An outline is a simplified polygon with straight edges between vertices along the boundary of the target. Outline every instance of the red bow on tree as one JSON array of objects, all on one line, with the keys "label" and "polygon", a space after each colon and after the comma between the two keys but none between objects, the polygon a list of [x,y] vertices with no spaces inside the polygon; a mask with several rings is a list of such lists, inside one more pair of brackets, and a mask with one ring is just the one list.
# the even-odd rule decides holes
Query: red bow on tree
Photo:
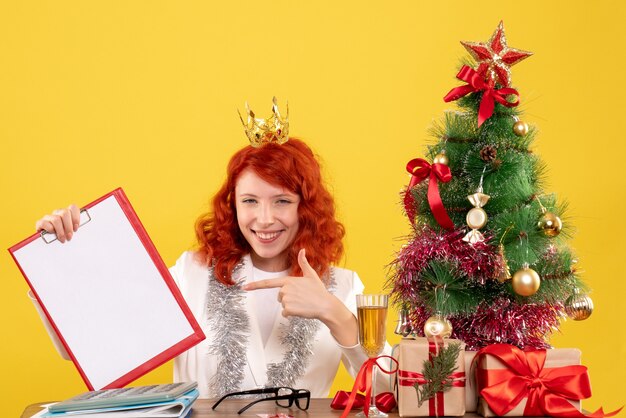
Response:
[{"label": "red bow on tree", "polygon": [[[496,101],[506,107],[516,107],[519,103],[519,95],[517,90],[508,87],[495,90],[495,81],[490,78],[489,81],[485,81],[484,74],[477,72],[472,68],[468,66],[463,66],[456,77],[461,80],[467,82],[468,84],[454,88],[443,98],[445,102],[453,101],[473,92],[484,91],[479,108],[478,115],[478,126],[480,127],[484,121],[492,116]],[[514,102],[510,102],[506,100],[506,95],[514,95],[518,99]]]},{"label": "red bow on tree", "polygon": [[477,373],[478,386],[480,395],[496,415],[503,416],[514,408],[526,397],[527,400],[523,415],[529,416],[576,417],[600,418],[613,416],[623,408],[613,412],[605,414],[601,408],[593,413],[585,415],[576,409],[568,400],[578,400],[587,398],[591,396],[591,389],[586,367],[581,365],[574,365],[552,368],[544,368],[546,356],[546,350],[523,351],[514,346],[506,344],[494,344],[481,349],[476,355],[476,359],[483,355],[489,354],[497,358],[505,365],[507,369],[479,369]]},{"label": "red bow on tree", "polygon": [[438,181],[449,182],[452,178],[450,168],[444,164],[436,163],[432,165],[425,160],[417,158],[412,160],[407,163],[406,169],[412,176],[405,195],[404,201],[405,209],[412,222],[415,214],[413,196],[412,198],[411,190],[415,185],[429,177],[428,194],[428,202],[436,221],[444,228],[450,230],[454,229],[454,225],[446,211],[440,196],[438,186]]}]

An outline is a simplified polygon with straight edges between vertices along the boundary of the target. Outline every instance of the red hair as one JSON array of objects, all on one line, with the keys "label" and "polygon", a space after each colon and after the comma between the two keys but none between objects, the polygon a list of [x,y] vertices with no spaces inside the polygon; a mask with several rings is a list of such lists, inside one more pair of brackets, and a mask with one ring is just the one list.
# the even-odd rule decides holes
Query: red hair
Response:
[{"label": "red hair", "polygon": [[304,247],[309,264],[322,276],[328,271],[330,264],[339,262],[343,254],[342,238],[346,234],[343,225],[335,219],[335,207],[333,198],[322,182],[320,166],[311,149],[304,142],[291,137],[288,142],[282,144],[270,143],[257,147],[247,146],[233,155],[227,167],[227,179],[213,198],[211,211],[200,216],[196,222],[195,229],[199,247],[198,253],[204,263],[214,268],[216,278],[223,284],[234,284],[231,276],[234,268],[245,254],[250,252],[251,248],[238,227],[235,205],[235,187],[239,177],[244,170],[251,169],[266,182],[282,187],[300,196],[300,202],[298,206],[299,226],[298,232],[289,252],[290,275],[298,275],[302,273],[297,261],[297,255],[300,249]]}]

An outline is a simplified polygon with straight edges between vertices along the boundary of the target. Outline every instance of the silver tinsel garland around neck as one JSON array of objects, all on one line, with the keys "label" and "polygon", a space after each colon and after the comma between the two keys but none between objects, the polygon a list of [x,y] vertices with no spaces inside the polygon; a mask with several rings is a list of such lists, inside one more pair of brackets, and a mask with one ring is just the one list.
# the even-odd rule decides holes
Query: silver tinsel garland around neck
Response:
[{"label": "silver tinsel garland around neck", "polygon": [[[245,298],[242,288],[243,279],[233,285],[227,286],[219,282],[214,276],[212,267],[209,272],[207,303],[207,311],[211,329],[214,333],[215,337],[209,348],[208,354],[217,356],[217,368],[216,373],[209,382],[209,393],[213,396],[220,397],[228,393],[238,391],[244,376],[244,368],[247,364],[246,357],[247,344],[250,327],[249,318],[243,306]],[[243,262],[235,267],[233,274],[242,268]]]},{"label": "silver tinsel garland around neck", "polygon": [[[244,377],[247,360],[246,354],[250,330],[250,321],[245,308],[245,294],[242,288],[243,279],[230,286],[225,285],[216,280],[210,268],[207,304],[211,329],[216,336],[209,347],[209,354],[217,356],[217,370],[209,384],[209,391],[213,396],[220,397],[228,393],[239,391]],[[294,387],[295,383],[304,373],[309,363],[309,359],[313,351],[314,337],[320,326],[320,320],[297,317],[290,317],[287,325],[281,327],[281,346],[285,347],[285,353],[282,362],[267,364],[267,387],[287,386]],[[336,286],[333,267],[324,281],[329,292],[334,293]],[[232,275],[243,267],[242,262],[236,268]]]}]

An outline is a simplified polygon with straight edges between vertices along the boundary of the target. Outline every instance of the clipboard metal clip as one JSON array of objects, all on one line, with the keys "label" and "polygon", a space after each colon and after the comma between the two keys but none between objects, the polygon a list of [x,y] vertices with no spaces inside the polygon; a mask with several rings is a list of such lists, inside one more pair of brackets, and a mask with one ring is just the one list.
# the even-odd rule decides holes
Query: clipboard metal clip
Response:
[{"label": "clipboard metal clip", "polygon": [[[91,221],[91,217],[87,209],[84,208],[80,210],[80,219],[79,228]],[[41,237],[46,244],[50,244],[58,239],[56,234],[45,231],[41,231]]]}]

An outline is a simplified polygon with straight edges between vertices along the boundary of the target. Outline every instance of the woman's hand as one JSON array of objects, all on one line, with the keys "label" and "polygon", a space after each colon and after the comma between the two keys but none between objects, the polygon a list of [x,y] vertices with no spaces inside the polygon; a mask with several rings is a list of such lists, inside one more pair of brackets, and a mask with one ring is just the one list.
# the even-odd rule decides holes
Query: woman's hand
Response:
[{"label": "woman's hand", "polygon": [[290,276],[256,281],[245,285],[244,290],[252,291],[257,289],[280,288],[278,300],[283,306],[282,316],[298,316],[306,318],[316,318],[323,322],[329,329],[339,344],[349,346],[357,344],[357,324],[356,319],[340,300],[328,291],[316,272],[309,264],[303,248],[298,255],[298,261],[303,273],[303,277],[294,277]]},{"label": "woman's hand", "polygon": [[58,240],[62,243],[71,240],[73,233],[77,231],[80,224],[80,211],[76,205],[73,204],[63,209],[58,209],[40,219],[36,223],[36,227],[37,231],[44,230],[50,233],[56,234]]}]

